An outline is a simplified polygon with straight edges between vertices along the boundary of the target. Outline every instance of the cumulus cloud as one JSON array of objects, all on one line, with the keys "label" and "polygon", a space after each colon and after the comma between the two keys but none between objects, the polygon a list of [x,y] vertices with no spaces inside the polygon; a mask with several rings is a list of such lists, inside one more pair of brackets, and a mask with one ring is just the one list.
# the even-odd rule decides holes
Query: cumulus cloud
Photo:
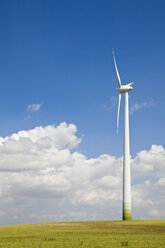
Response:
[{"label": "cumulus cloud", "polygon": [[[108,154],[104,154],[98,157],[89,159],[83,154],[77,151],[81,139],[76,136],[77,129],[74,124],[66,124],[65,122],[55,126],[51,125],[44,127],[37,127],[33,129],[20,131],[4,138],[0,138],[0,203],[1,201],[0,209],[1,223],[5,224],[29,222],[42,221],[57,221],[70,220],[117,219],[121,219],[122,183],[122,158],[117,158]],[[164,188],[165,184],[165,150],[163,146],[159,145],[152,145],[150,150],[140,151],[135,158],[131,160],[132,174],[132,197],[134,217],[140,219],[164,218],[164,207],[165,201],[163,196],[165,192]]]},{"label": "cumulus cloud", "polygon": [[149,151],[145,150],[139,152],[134,160],[132,161],[134,170],[134,176],[143,176],[141,175],[148,176],[152,176],[157,177],[165,175],[165,171],[164,167],[165,163],[165,151],[162,145],[152,145],[150,150]]},{"label": "cumulus cloud", "polygon": [[147,107],[153,106],[154,104],[154,102],[152,101],[148,101],[150,102],[137,103],[133,105],[130,109],[130,114],[132,114],[136,111],[137,111],[142,108]]},{"label": "cumulus cloud", "polygon": [[35,112],[39,111],[42,105],[43,104],[29,104],[31,105],[27,105],[27,110],[30,111]]},{"label": "cumulus cloud", "polygon": [[37,127],[31,130],[18,132],[4,138],[0,138],[0,154],[1,158],[0,163],[0,170],[6,171],[7,170],[11,171],[22,170],[42,169],[47,168],[53,168],[59,166],[64,166],[72,164],[72,157],[70,153],[70,150],[78,146],[82,139],[77,138],[75,134],[77,130],[75,125],[72,124],[68,125],[66,123],[62,123],[57,127],[52,126],[42,127]]}]

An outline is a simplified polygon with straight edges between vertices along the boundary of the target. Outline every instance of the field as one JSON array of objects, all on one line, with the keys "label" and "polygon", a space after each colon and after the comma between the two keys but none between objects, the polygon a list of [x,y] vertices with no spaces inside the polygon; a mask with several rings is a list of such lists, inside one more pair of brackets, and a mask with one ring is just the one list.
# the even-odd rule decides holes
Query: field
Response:
[{"label": "field", "polygon": [[165,221],[164,220],[160,221],[108,221],[86,222],[61,222],[51,223],[29,224],[20,225],[0,226],[0,247],[7,248],[11,247],[12,248],[79,248],[77,247],[86,248],[117,248],[121,247],[144,248],[165,248]]}]

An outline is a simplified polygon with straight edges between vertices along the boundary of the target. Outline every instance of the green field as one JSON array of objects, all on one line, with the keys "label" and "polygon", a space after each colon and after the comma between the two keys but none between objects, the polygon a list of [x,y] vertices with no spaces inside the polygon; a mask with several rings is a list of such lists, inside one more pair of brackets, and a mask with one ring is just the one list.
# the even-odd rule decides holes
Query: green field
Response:
[{"label": "green field", "polygon": [[73,247],[76,248],[80,247],[89,248],[103,248],[101,247],[110,248],[126,247],[141,248],[165,248],[165,221],[164,220],[160,221],[108,221],[86,222],[64,222],[32,224],[16,225],[4,226],[0,226],[0,247],[6,248],[10,247],[21,248],[19,247],[28,248],[69,248]]}]

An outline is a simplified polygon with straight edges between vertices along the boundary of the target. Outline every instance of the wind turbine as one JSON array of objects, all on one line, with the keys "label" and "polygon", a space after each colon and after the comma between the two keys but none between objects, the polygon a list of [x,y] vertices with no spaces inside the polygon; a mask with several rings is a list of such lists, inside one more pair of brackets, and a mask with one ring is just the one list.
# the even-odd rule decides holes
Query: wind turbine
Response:
[{"label": "wind turbine", "polygon": [[134,88],[130,86],[134,83],[134,82],[124,85],[121,84],[121,82],[117,67],[114,52],[112,48],[114,62],[117,78],[118,84],[118,88],[117,90],[119,93],[118,111],[117,116],[117,133],[118,135],[119,121],[120,104],[121,100],[121,94],[125,93],[125,106],[124,125],[124,141],[123,160],[123,211],[122,209],[123,220],[132,220],[131,201],[131,186],[130,167],[130,153],[129,134],[129,111],[128,92],[130,91]]}]

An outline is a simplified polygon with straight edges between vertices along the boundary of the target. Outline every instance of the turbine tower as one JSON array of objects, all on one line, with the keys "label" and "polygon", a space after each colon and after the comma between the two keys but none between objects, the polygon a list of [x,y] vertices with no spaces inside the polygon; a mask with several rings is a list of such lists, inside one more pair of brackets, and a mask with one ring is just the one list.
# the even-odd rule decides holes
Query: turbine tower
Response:
[{"label": "turbine tower", "polygon": [[117,78],[118,83],[118,87],[117,91],[119,92],[118,113],[117,114],[117,133],[118,135],[119,119],[120,106],[121,98],[121,94],[125,93],[125,106],[124,125],[124,138],[123,157],[123,204],[122,215],[123,220],[132,220],[131,201],[131,185],[130,166],[130,153],[129,134],[129,111],[128,92],[131,91],[133,88],[131,86],[134,82],[124,85],[121,84],[121,82],[116,63],[115,59],[114,50],[113,52],[113,56],[114,62]]}]

